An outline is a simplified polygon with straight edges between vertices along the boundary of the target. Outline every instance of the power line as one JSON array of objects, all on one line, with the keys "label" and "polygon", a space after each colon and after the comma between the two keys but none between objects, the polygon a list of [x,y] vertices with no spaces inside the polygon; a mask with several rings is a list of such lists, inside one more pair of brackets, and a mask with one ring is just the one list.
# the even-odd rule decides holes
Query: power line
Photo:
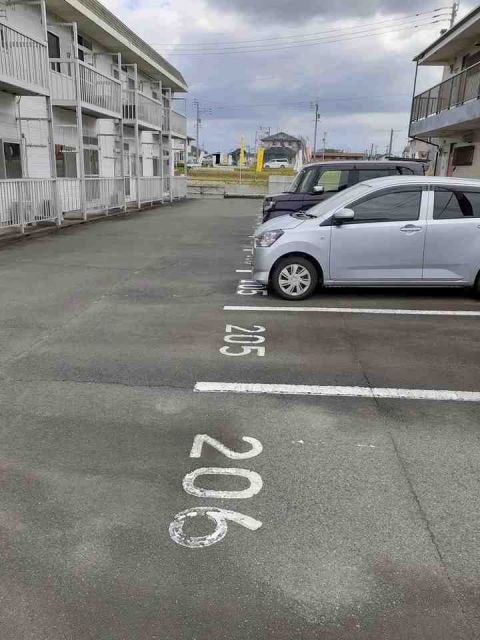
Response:
[{"label": "power line", "polygon": [[[228,104],[208,99],[202,99],[203,102],[212,105],[212,109],[242,109],[268,107],[289,107],[297,109],[302,107],[306,110],[311,107],[312,102],[321,102],[363,100],[374,100],[407,97],[411,95],[406,93],[404,94],[397,94],[358,96],[349,97],[345,96],[336,97],[334,96],[322,98],[314,98],[309,101],[287,102],[254,103],[244,104]],[[195,98],[192,103],[195,107],[196,101]]]},{"label": "power line", "polygon": [[260,47],[252,49],[228,50],[230,49],[223,50],[194,52],[169,52],[168,55],[197,57],[198,56],[223,55],[246,53],[260,53],[265,52],[267,53],[301,47],[309,47],[324,44],[343,42],[370,37],[385,35],[430,26],[444,21],[450,18],[441,18],[443,19],[410,25],[404,28],[384,31],[376,31],[359,35],[355,35],[351,37],[347,37],[331,39],[327,39],[298,44],[293,44],[276,47]]},{"label": "power line", "polygon": [[418,16],[433,14],[430,17],[437,17],[438,12],[442,12],[442,16],[445,9],[450,11],[451,6],[447,6],[428,11],[405,15],[405,16],[378,21],[369,22],[363,25],[359,25],[355,27],[330,29],[303,35],[299,34],[293,34],[285,36],[281,36],[248,40],[212,42],[186,43],[160,43],[152,46],[160,47],[169,46],[180,48],[194,47],[205,48],[209,48],[215,46],[246,44],[261,42],[293,39],[299,41],[306,38],[314,38],[329,33],[341,32],[355,30],[363,28],[368,28],[378,24],[403,22],[410,18],[418,18]]}]

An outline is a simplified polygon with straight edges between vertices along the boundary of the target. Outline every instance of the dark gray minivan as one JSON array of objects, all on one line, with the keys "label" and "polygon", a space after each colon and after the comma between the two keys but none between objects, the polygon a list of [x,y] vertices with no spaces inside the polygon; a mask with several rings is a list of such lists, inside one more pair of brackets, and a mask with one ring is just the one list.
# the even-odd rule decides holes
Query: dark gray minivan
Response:
[{"label": "dark gray minivan", "polygon": [[346,188],[370,179],[400,175],[424,175],[426,164],[421,162],[388,160],[390,161],[350,161],[324,162],[307,165],[299,172],[286,192],[265,197],[263,207],[263,222],[282,215],[306,210]]}]

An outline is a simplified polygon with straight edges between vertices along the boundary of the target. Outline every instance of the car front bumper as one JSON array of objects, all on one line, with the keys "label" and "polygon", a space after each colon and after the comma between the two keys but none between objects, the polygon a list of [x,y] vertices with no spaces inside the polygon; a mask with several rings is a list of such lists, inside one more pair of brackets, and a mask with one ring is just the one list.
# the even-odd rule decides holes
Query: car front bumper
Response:
[{"label": "car front bumper", "polygon": [[253,253],[253,279],[264,285],[268,285],[269,279],[270,271],[274,261],[270,247],[255,247]]}]

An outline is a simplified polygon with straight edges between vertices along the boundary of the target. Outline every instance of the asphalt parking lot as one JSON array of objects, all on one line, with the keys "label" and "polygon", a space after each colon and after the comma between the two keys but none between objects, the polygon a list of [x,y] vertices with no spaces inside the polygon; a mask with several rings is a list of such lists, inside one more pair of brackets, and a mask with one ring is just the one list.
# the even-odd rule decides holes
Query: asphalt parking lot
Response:
[{"label": "asphalt parking lot", "polygon": [[0,639],[5,640],[210,640],[471,639],[480,637],[480,303],[464,291],[330,290],[297,305],[281,301],[250,282],[251,238],[258,216],[258,200],[202,200],[88,225],[0,249],[0,550]]}]

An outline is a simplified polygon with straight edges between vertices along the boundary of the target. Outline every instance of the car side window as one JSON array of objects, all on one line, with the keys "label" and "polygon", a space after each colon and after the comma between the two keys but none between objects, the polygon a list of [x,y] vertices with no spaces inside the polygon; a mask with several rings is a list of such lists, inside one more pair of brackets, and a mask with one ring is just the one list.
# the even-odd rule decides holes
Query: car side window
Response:
[{"label": "car side window", "polygon": [[318,174],[316,185],[323,186],[325,192],[336,192],[340,191],[348,186],[348,171],[339,169],[325,169]]},{"label": "car side window", "polygon": [[454,189],[440,188],[436,188],[434,198],[434,212],[433,216],[434,220],[473,218],[480,218],[480,192],[472,191],[466,191]]},{"label": "car side window", "polygon": [[420,211],[422,192],[422,187],[402,187],[383,192],[377,195],[369,196],[349,206],[355,213],[353,223],[383,222],[406,221],[418,220]]},{"label": "car side window", "polygon": [[361,182],[372,179],[391,176],[396,174],[395,169],[359,169],[358,174],[358,181]]}]

